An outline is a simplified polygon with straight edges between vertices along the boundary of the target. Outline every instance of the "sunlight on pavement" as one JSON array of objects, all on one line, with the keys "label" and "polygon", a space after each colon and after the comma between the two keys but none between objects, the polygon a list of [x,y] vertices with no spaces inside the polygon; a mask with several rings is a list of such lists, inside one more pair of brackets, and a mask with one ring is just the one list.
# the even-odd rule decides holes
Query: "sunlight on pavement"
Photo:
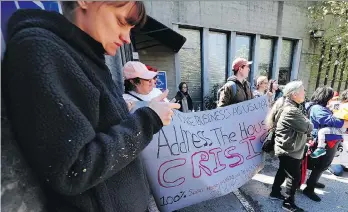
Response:
[{"label": "sunlight on pavement", "polygon": [[[297,192],[296,197],[296,201],[298,205],[304,208],[308,212],[317,211],[344,212],[348,212],[348,173],[346,172],[341,176],[336,176],[332,174],[328,171],[325,171],[319,181],[320,182],[325,184],[327,188],[321,189],[315,189],[315,192],[322,198],[322,202],[314,202],[304,195],[303,195],[302,191]],[[264,169],[259,173],[254,176],[251,181],[246,184],[242,189],[247,195],[251,196],[259,208],[259,211],[264,212],[279,212],[283,211],[281,208],[281,202],[277,201],[272,201],[268,198],[274,179],[276,173],[276,169]],[[267,165],[276,168],[277,163],[273,161]],[[302,190],[306,187],[306,184],[301,185],[301,191]],[[307,173],[307,180],[311,172],[309,170]],[[283,188],[283,192],[285,192],[285,182],[282,186]]]},{"label": "sunlight on pavement", "polygon": [[273,175],[272,177],[264,174],[256,174],[252,179],[263,183],[272,185],[274,180],[274,179]]},{"label": "sunlight on pavement", "polygon": [[331,179],[329,180],[334,180],[344,183],[348,184],[348,176],[346,175],[341,176],[339,177],[332,174],[330,174],[324,173],[322,176],[322,178]]}]

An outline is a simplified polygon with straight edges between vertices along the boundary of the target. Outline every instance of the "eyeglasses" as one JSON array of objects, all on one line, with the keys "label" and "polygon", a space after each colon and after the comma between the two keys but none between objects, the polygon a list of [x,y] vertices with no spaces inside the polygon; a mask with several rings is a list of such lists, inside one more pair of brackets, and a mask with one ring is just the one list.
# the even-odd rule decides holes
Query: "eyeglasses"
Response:
[{"label": "eyeglasses", "polygon": [[157,80],[157,76],[156,76],[152,79],[145,79],[139,78],[142,80],[146,81],[150,83],[152,80],[156,81]]},{"label": "eyeglasses", "polygon": [[187,88],[186,85],[185,87],[181,87],[183,88]]}]

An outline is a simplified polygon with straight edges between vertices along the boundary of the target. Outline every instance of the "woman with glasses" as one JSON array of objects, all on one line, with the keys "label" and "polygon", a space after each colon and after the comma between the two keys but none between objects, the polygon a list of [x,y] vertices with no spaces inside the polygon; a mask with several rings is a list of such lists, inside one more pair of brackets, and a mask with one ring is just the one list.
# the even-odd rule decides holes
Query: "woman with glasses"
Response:
[{"label": "woman with glasses", "polygon": [[[125,88],[125,93],[123,97],[128,104],[129,108],[132,103],[130,102],[141,101],[150,101],[154,98],[162,94],[160,90],[154,88],[157,78],[157,71],[150,71],[143,63],[135,61],[131,61],[126,63],[123,69],[123,72],[125,80],[124,82]],[[164,99],[165,102],[168,102],[168,99]]]}]

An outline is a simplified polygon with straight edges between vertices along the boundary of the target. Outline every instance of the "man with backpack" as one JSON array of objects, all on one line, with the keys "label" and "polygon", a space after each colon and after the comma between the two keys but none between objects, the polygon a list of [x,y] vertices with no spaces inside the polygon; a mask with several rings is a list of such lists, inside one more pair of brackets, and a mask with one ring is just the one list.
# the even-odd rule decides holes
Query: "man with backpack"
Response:
[{"label": "man with backpack", "polygon": [[250,69],[249,65],[252,64],[252,61],[248,61],[243,58],[238,58],[233,61],[232,67],[234,75],[228,78],[227,83],[223,87],[219,89],[217,97],[218,97],[218,101],[217,106],[222,107],[238,103],[249,100],[253,98],[253,96],[250,84],[247,80],[249,73]]}]

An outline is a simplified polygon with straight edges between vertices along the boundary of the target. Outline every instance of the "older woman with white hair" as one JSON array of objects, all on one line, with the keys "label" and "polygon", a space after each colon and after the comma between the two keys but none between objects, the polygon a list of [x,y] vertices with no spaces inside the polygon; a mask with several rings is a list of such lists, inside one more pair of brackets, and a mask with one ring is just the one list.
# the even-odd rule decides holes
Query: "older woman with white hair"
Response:
[{"label": "older woman with white hair", "polygon": [[[276,102],[267,118],[268,127],[275,127],[275,145],[274,150],[280,161],[278,170],[272,187],[272,191],[270,195],[271,199],[277,199],[284,200],[283,205],[283,209],[290,211],[304,211],[295,205],[295,200],[294,196],[301,179],[301,160],[304,154],[305,146],[307,139],[307,134],[313,129],[313,125],[306,117],[299,108],[301,103],[303,103],[305,99],[305,92],[303,84],[301,81],[294,81],[287,84],[284,89],[284,96]],[[288,196],[284,197],[281,193],[281,186],[287,177],[286,188],[286,192]]]}]

